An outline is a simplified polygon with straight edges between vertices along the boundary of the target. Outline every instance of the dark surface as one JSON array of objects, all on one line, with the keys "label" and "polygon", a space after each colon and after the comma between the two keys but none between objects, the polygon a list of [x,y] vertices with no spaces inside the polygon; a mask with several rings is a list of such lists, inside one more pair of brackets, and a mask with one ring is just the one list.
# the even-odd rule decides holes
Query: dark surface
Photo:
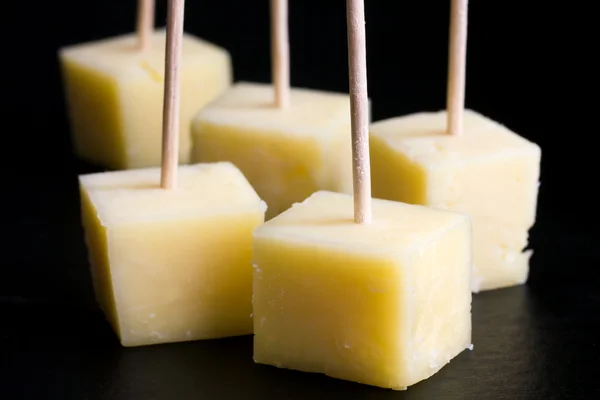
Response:
[{"label": "dark surface", "polygon": [[[392,399],[559,399],[573,398],[591,399],[598,390],[594,380],[597,374],[598,330],[590,316],[600,311],[592,296],[567,290],[561,295],[532,285],[476,295],[474,303],[474,350],[464,352],[433,377],[401,393],[336,380],[322,376],[255,365],[252,360],[252,338],[246,337],[213,341],[121,349],[99,314],[59,308],[52,304],[19,304],[11,308],[28,320],[8,338],[18,350],[14,360],[10,360],[20,398],[93,399],[191,399],[195,398],[284,399],[341,398]],[[561,282],[556,281],[556,290],[565,290]]]},{"label": "dark surface", "polygon": [[[534,253],[530,282],[525,286],[479,294],[473,300],[473,352],[465,351],[432,378],[403,392],[393,392],[317,376],[253,365],[250,337],[129,349],[121,348],[94,304],[80,225],[76,175],[94,169],[75,161],[71,153],[56,57],[57,47],[130,31],[134,20],[134,1],[10,2],[3,11],[1,75],[6,103],[2,110],[2,224],[3,232],[0,285],[0,400],[9,399],[287,399],[336,398],[397,399],[592,399],[599,396],[597,377],[600,361],[600,260],[597,201],[597,131],[594,54],[588,15],[596,15],[571,1],[568,8],[553,8],[543,1],[471,1],[467,104],[542,145],[543,157],[538,223],[530,236]],[[367,0],[369,83],[375,120],[422,110],[444,108],[448,9],[448,1],[397,2]],[[343,1],[291,0],[292,84],[338,91],[347,91],[346,36]],[[228,48],[233,54],[236,79],[263,81],[269,80],[267,0],[210,2],[187,0],[186,30]],[[157,21],[164,21],[164,2],[159,1]]]}]

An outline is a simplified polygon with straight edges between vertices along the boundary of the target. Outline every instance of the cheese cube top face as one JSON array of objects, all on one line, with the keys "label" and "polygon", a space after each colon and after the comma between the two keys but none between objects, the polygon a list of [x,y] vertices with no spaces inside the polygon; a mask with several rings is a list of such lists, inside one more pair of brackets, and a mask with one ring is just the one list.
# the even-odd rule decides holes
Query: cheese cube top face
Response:
[{"label": "cheese cube top face", "polygon": [[252,282],[251,249],[252,231],[264,221],[265,206],[239,170],[229,163],[183,165],[179,170],[177,187],[167,190],[159,188],[160,172],[159,168],[121,171],[80,176],[82,215],[96,298],[124,347],[252,334],[251,306]]},{"label": "cheese cube top face", "polygon": [[539,146],[523,138],[501,125],[473,111],[466,110],[464,114],[464,128],[462,136],[452,136],[445,133],[446,112],[415,114],[374,123],[370,129],[370,140],[372,175],[372,192],[374,197],[430,206],[469,214],[473,218],[474,252],[474,268],[473,291],[486,290],[510,286],[525,282],[528,276],[530,251],[523,252],[528,240],[528,232],[535,220],[540,170],[541,152]]},{"label": "cheese cube top face", "polygon": [[351,134],[350,125],[350,104],[348,95],[296,88],[291,89],[290,107],[285,110],[275,108],[273,87],[269,85],[240,82],[222,96],[198,113],[192,122],[192,137],[193,141],[192,160],[198,162],[230,161],[240,168],[261,197],[268,204],[267,219],[271,218],[318,190],[327,190],[350,193],[352,188]]},{"label": "cheese cube top face", "polygon": [[[137,35],[131,34],[63,48],[59,52],[75,150],[78,156],[91,162],[113,169],[124,169],[160,166],[161,156],[162,125],[166,32],[162,29],[156,31],[151,38],[150,47],[145,53],[138,49]],[[190,124],[194,114],[230,86],[232,79],[232,70],[230,56],[226,50],[188,34],[184,34],[182,46],[180,129],[180,161],[184,164],[189,162],[191,145]]]},{"label": "cheese cube top face", "polygon": [[403,389],[432,375],[471,344],[471,226],[469,217],[456,213],[382,200],[373,199],[373,222],[367,226],[353,223],[353,203],[351,195],[320,191],[259,227],[254,233],[253,248],[254,278],[253,308],[254,318],[254,360],[258,363],[308,372],[321,373],[337,378],[392,389]]}]

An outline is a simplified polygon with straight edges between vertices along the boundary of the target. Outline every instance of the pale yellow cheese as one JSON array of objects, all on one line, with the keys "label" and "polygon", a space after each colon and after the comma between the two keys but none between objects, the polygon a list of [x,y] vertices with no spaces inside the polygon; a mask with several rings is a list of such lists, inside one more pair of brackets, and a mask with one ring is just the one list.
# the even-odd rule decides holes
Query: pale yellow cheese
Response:
[{"label": "pale yellow cheese", "polygon": [[160,172],[158,168],[121,171],[80,176],[82,216],[95,291],[98,302],[124,346],[132,346],[252,334],[251,305],[252,283],[251,250],[252,231],[263,222],[265,206],[239,170],[229,163],[186,165],[179,168],[178,188],[167,190],[159,188]]},{"label": "pale yellow cheese", "polygon": [[349,95],[305,89],[291,88],[291,107],[286,110],[275,109],[273,89],[271,85],[240,82],[196,115],[192,124],[192,137],[193,143],[192,162],[230,161],[240,168],[261,197],[268,204],[267,219],[272,218],[291,206],[295,202],[301,201],[317,190],[327,190],[351,193],[352,186]]},{"label": "pale yellow cheese", "polygon": [[[165,53],[165,32],[162,28],[153,34],[148,52],[138,51],[136,34],[130,34],[64,48],[59,51],[73,139],[76,153],[80,158],[114,169],[123,169],[159,166],[161,158],[161,146]],[[193,115],[201,108],[230,86],[232,78],[230,55],[226,50],[188,34],[184,34],[182,47],[181,90],[180,161],[184,164],[189,162],[191,145],[190,124]]]},{"label": "pale yellow cheese", "polygon": [[254,279],[253,283],[254,343],[254,362],[303,371],[321,373],[337,378],[393,389],[403,389],[431,376],[471,344],[471,225],[469,216],[440,210],[377,199],[373,200],[373,222],[367,226],[353,223],[353,203],[351,195],[328,192],[318,192],[256,229],[253,242]]},{"label": "pale yellow cheese", "polygon": [[445,134],[446,112],[420,113],[373,123],[370,138],[372,174],[372,192],[374,197],[436,207],[469,214],[473,217],[474,250],[474,268],[473,291],[486,290],[524,283],[528,277],[530,251],[522,252],[527,245],[528,231],[535,221],[541,153],[539,146],[519,136],[503,126],[475,112],[467,110],[464,115],[464,133],[460,137]]}]

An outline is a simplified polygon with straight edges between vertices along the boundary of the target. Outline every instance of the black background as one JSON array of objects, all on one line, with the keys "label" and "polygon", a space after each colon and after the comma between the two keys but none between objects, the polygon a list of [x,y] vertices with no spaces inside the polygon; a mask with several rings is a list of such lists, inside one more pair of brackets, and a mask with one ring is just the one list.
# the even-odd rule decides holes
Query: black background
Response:
[{"label": "black background", "polygon": [[[473,312],[475,351],[462,354],[435,376],[402,394],[316,376],[253,365],[251,358],[251,337],[130,349],[122,349],[94,305],[79,218],[76,174],[96,170],[72,156],[56,52],[62,46],[132,31],[135,21],[135,0],[40,1],[9,2],[2,8],[0,82],[5,104],[2,108],[0,172],[4,239],[0,248],[0,398],[13,399],[265,399],[331,398],[338,396],[371,399],[534,399],[593,398],[599,387],[594,381],[600,360],[600,323],[598,224],[598,135],[596,64],[597,43],[593,37],[593,2],[557,2],[517,0],[472,0],[470,5],[466,104],[541,145],[543,151],[542,176],[537,222],[530,239],[535,252],[528,285],[474,295]],[[443,109],[445,101],[449,1],[367,0],[368,73],[374,120],[418,111]],[[347,92],[348,82],[344,0],[290,0],[290,22],[292,85]],[[232,51],[236,80],[265,81],[270,80],[268,0],[186,1],[186,30]],[[165,0],[157,3],[157,24],[165,24]]]}]

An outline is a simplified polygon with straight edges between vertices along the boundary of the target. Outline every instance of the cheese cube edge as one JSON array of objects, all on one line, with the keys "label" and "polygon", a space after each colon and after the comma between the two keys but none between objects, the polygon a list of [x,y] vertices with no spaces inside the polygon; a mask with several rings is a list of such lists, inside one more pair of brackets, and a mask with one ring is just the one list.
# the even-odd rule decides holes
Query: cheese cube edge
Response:
[{"label": "cheese cube edge", "polygon": [[541,149],[539,145],[518,135],[505,126],[475,111],[465,110],[463,135],[455,137],[445,133],[446,111],[416,113],[375,122],[370,127],[372,179],[373,196],[393,200],[436,207],[471,214],[473,218],[474,240],[475,245],[473,292],[522,284],[527,280],[531,251],[526,251],[528,230],[535,224],[540,173]]},{"label": "cheese cube edge", "polygon": [[[229,163],[219,163],[212,165],[190,165],[180,167],[178,186],[173,189],[159,189],[160,169],[132,170],[80,175],[80,189],[82,193],[82,217],[95,294],[99,305],[121,342],[126,347],[252,334],[252,280],[251,249],[252,231],[264,221],[265,206],[237,168]],[[226,195],[203,199],[196,195],[219,187],[233,196],[247,196],[245,201],[237,201],[228,209],[217,206],[231,196]],[[216,205],[207,211],[198,210],[198,206]],[[229,182],[242,188],[227,187]]]},{"label": "cheese cube edge", "polygon": [[[337,378],[399,390],[431,376],[456,355],[471,346],[471,266],[470,217],[462,214],[374,199],[374,226],[366,227],[352,223],[352,196],[321,191],[257,228],[253,234],[254,293],[253,297],[255,362],[308,372],[318,372]],[[395,208],[398,214],[386,217],[386,211]],[[442,259],[448,263],[446,269],[439,264]],[[372,239],[365,238],[364,232],[371,232]],[[327,200],[336,204],[326,206]],[[410,315],[422,316],[412,320]],[[399,225],[402,219],[407,226]]]}]

